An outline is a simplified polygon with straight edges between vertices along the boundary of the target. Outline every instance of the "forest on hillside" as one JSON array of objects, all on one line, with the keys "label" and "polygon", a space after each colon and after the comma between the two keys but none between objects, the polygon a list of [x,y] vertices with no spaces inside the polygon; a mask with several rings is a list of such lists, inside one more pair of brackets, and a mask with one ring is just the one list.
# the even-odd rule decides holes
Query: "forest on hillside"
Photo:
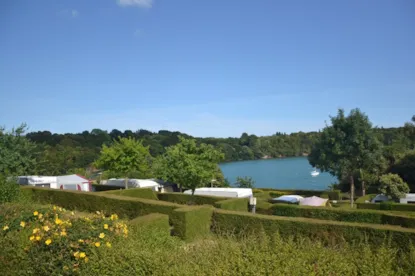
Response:
[{"label": "forest on hillside", "polygon": [[[244,133],[238,138],[203,138],[193,137],[184,133],[162,130],[155,132],[141,129],[136,131],[127,130],[123,131],[115,129],[109,132],[101,129],[94,129],[90,131],[84,131],[80,133],[73,133],[59,134],[48,131],[27,132],[26,137],[38,146],[38,164],[36,174],[55,175],[69,173],[81,168],[88,168],[97,159],[104,144],[109,145],[120,138],[131,137],[142,141],[144,146],[149,146],[150,153],[154,157],[162,155],[167,147],[177,144],[180,136],[187,138],[194,138],[199,143],[204,143],[212,145],[223,152],[225,156],[224,161],[254,160],[264,158],[275,158],[308,155],[311,151],[320,134],[319,132],[302,132],[287,134],[278,132],[270,136],[258,136],[251,134]],[[413,123],[407,123],[401,127],[395,128],[375,128],[375,132],[383,146],[384,155],[389,165],[393,165],[404,153],[415,148],[415,141],[413,129]]]}]

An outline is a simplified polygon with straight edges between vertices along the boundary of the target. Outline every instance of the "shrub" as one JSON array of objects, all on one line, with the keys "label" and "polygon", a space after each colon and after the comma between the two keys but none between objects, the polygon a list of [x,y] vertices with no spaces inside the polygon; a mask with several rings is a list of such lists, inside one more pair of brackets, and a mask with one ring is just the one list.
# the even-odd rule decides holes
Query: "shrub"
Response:
[{"label": "shrub", "polygon": [[8,180],[3,176],[0,175],[0,204],[4,203],[9,202],[17,201],[20,195],[20,185],[16,184],[16,182]]},{"label": "shrub", "polygon": [[[15,265],[20,266],[22,262],[28,262],[36,265],[26,265],[24,274],[33,275],[72,275],[78,270],[87,264],[91,255],[93,255],[96,249],[101,246],[111,250],[112,242],[118,238],[126,238],[128,235],[128,226],[123,222],[118,220],[117,215],[113,214],[109,217],[105,217],[100,213],[80,217],[73,212],[69,212],[59,207],[54,206],[47,208],[26,210],[19,215],[7,219],[0,224],[1,230],[2,241],[8,241],[14,243],[8,246],[20,246],[20,250],[24,247],[25,258]],[[11,236],[18,236],[20,241],[14,240]],[[16,256],[4,256],[7,258],[16,258]],[[6,258],[4,265],[10,265]]]},{"label": "shrub", "polygon": [[147,188],[136,188],[132,189],[128,189],[113,191],[107,191],[104,193],[108,194],[112,194],[117,195],[130,197],[143,198],[155,200],[158,200],[157,193],[155,192],[151,189]]},{"label": "shrub", "polygon": [[213,228],[215,232],[219,234],[242,235],[254,234],[263,231],[270,236],[278,233],[284,238],[292,237],[301,238],[309,237],[316,241],[318,240],[328,244],[338,244],[344,242],[360,243],[366,241],[374,245],[382,244],[385,240],[389,240],[392,245],[405,250],[409,250],[409,246],[415,241],[415,230],[391,226],[386,226],[329,221],[301,218],[275,217],[263,215],[255,215],[247,213],[216,209],[213,216]]},{"label": "shrub", "polygon": [[263,188],[260,190],[266,191],[280,193],[284,193],[280,195],[299,195],[307,197],[312,196],[317,196],[322,197],[320,196],[328,191],[314,190],[292,190],[286,189],[288,190],[282,189],[277,189]]},{"label": "shrub", "polygon": [[401,211],[407,212],[405,211],[414,212],[415,212],[415,205],[413,204],[401,204],[386,202],[388,203],[358,203],[357,206],[358,209],[363,209],[382,210]]},{"label": "shrub", "polygon": [[194,195],[179,193],[160,193],[157,195],[158,199],[162,201],[166,201],[180,204],[199,205],[206,205],[204,204],[213,205],[215,202],[228,199],[229,198],[224,197],[208,196]]},{"label": "shrub", "polygon": [[256,211],[257,213],[261,214],[272,215],[272,211],[271,207],[274,206],[273,204],[262,200],[257,200]]},{"label": "shrub", "polygon": [[287,192],[277,191],[272,191],[268,193],[270,194],[269,195],[273,198],[279,197],[281,196],[288,195],[288,193]]},{"label": "shrub", "polygon": [[380,178],[379,182],[380,184],[379,188],[379,192],[386,195],[391,196],[392,199],[397,200],[405,196],[406,193],[409,193],[410,190],[408,184],[402,180],[402,179],[399,175],[395,174],[389,174],[391,173],[384,175],[383,174]]},{"label": "shrub", "polygon": [[328,196],[329,199],[332,200],[341,200],[341,191],[339,190],[335,190],[327,192]]},{"label": "shrub", "polygon": [[215,202],[214,205],[217,208],[228,210],[241,211],[248,211],[248,207],[249,201],[247,198],[230,198],[232,199],[223,200]]},{"label": "shrub", "polygon": [[93,191],[99,192],[106,191],[118,190],[125,189],[124,187],[115,186],[109,185],[93,184],[92,185]]},{"label": "shrub", "polygon": [[102,210],[107,214],[114,213],[118,213],[124,217],[133,218],[153,213],[171,214],[174,209],[181,207],[182,206],[176,204],[146,199],[127,197],[103,193],[82,192],[78,191],[58,190],[42,188],[26,187],[22,189],[23,193],[31,195],[34,201],[45,204],[58,204],[63,207],[69,209],[77,209],[77,210],[93,212]]},{"label": "shrub", "polygon": [[173,231],[174,235],[178,236],[183,239],[189,241],[196,240],[194,239],[205,237],[210,233],[211,220],[213,208],[212,206],[186,206],[188,207],[179,208],[174,210],[171,216],[171,219],[173,227]]},{"label": "shrub", "polygon": [[170,230],[169,219],[168,215],[167,215],[155,213],[147,215],[140,217],[138,217],[134,219],[129,222],[130,228],[134,229],[133,233],[135,234],[139,234],[143,231],[147,231],[152,232],[154,231],[160,233],[165,233],[166,235],[170,235]]},{"label": "shrub", "polygon": [[297,217],[312,218],[316,219],[337,221],[365,223],[398,225],[404,227],[415,228],[415,217],[411,217],[402,215],[396,215],[379,211],[367,211],[348,209],[336,209],[321,207],[312,207],[289,205],[276,205],[272,207],[273,215],[288,217]]}]

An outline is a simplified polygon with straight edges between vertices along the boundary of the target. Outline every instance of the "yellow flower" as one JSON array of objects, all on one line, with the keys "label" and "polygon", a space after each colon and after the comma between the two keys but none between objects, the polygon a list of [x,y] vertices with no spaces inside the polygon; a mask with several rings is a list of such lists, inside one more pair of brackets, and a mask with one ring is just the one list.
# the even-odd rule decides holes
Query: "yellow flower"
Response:
[{"label": "yellow flower", "polygon": [[58,208],[59,211],[62,211],[62,208]]},{"label": "yellow flower", "polygon": [[79,251],[76,252],[72,255],[76,258],[80,257],[79,256]]},{"label": "yellow flower", "polygon": [[74,216],[76,214],[73,212],[71,212],[71,215]]},{"label": "yellow flower", "polygon": [[42,240],[40,239],[42,238],[38,235],[34,238],[38,241]]},{"label": "yellow flower", "polygon": [[40,229],[39,228],[35,228],[34,230],[33,228],[33,234],[37,234],[35,233],[39,232]]},{"label": "yellow flower", "polygon": [[56,218],[55,221],[56,224],[58,225],[62,224],[62,220],[58,218]]},{"label": "yellow flower", "polygon": [[33,236],[34,235],[30,236],[30,241],[32,241],[36,238]]},{"label": "yellow flower", "polygon": [[33,214],[34,216],[38,216],[39,212],[38,214],[38,211],[34,211]]},{"label": "yellow flower", "polygon": [[99,238],[103,239],[105,236],[105,234],[104,233],[100,233]]},{"label": "yellow flower", "polygon": [[23,229],[25,227],[26,223],[23,221],[21,221],[20,225]]},{"label": "yellow flower", "polygon": [[78,242],[80,243],[84,243],[84,240],[83,239],[79,239]]},{"label": "yellow flower", "polygon": [[50,245],[52,242],[52,240],[50,239],[46,240],[45,243],[46,245]]},{"label": "yellow flower", "polygon": [[88,257],[85,257],[84,261],[85,261],[86,264],[89,260]]},{"label": "yellow flower", "polygon": [[39,219],[42,219],[43,215],[42,213],[39,213],[38,216]]},{"label": "yellow flower", "polygon": [[57,207],[55,206],[53,206],[53,210],[55,210],[56,212]]},{"label": "yellow flower", "polygon": [[62,236],[67,236],[67,233],[64,231],[63,231],[59,234]]},{"label": "yellow flower", "polygon": [[94,246],[95,244],[95,247],[100,247],[101,243],[100,245],[100,242],[95,242]]},{"label": "yellow flower", "polygon": [[112,246],[110,242],[106,242],[106,246],[109,248],[113,247]]},{"label": "yellow flower", "polygon": [[43,230],[47,232],[50,230],[49,225],[48,227],[47,225],[43,227]]},{"label": "yellow flower", "polygon": [[104,224],[104,229],[108,229],[108,224]]},{"label": "yellow flower", "polygon": [[79,255],[80,258],[85,258],[86,256],[85,252],[81,252]]},{"label": "yellow flower", "polygon": [[9,229],[9,227],[7,225],[3,227],[3,231],[5,231]]},{"label": "yellow flower", "polygon": [[119,217],[115,214],[112,214],[110,218],[112,220],[117,220],[118,218]]}]

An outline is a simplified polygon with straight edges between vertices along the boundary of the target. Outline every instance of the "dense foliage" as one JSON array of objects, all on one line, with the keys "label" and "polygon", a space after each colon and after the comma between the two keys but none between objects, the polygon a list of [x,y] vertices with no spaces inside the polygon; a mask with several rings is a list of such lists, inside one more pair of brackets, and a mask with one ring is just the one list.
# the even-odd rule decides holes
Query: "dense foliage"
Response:
[{"label": "dense foliage", "polygon": [[402,179],[399,175],[393,174],[387,174],[380,177],[380,181],[379,192],[386,195],[390,196],[393,200],[398,200],[403,197],[405,197],[405,194],[409,192],[409,188],[407,184]]}]

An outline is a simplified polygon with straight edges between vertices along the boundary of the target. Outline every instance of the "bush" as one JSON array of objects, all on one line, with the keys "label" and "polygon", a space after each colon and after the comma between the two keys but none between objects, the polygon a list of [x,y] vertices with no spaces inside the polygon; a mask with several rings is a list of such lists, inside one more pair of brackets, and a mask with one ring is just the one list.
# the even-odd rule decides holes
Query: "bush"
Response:
[{"label": "bush", "polygon": [[171,216],[172,226],[173,224],[173,231],[174,235],[178,236],[183,239],[187,241],[191,241],[199,238],[206,237],[210,232],[211,221],[213,208],[212,206],[186,206],[188,207],[179,208],[174,210]]},{"label": "bush", "polygon": [[385,203],[360,203],[356,204],[358,209],[363,209],[382,210],[401,211],[405,212],[407,211],[411,212],[415,212],[415,205],[413,204],[402,204],[387,202]]},{"label": "bush", "polygon": [[45,204],[58,204],[63,207],[69,209],[93,212],[102,210],[107,214],[114,213],[118,213],[124,217],[133,218],[152,213],[160,213],[170,215],[174,209],[181,207],[180,205],[171,203],[139,198],[126,197],[104,193],[98,193],[50,189],[44,188],[26,187],[22,189],[23,193],[30,195],[33,200]]},{"label": "bush", "polygon": [[224,197],[208,196],[194,195],[179,193],[158,193],[158,199],[162,201],[166,201],[175,203],[179,204],[198,205],[214,205],[215,202],[228,199],[228,198]]},{"label": "bush", "polygon": [[321,207],[312,207],[289,205],[276,205],[272,207],[273,215],[288,217],[297,217],[312,218],[316,219],[338,221],[377,224],[384,224],[397,225],[410,228],[415,228],[415,217],[411,217],[402,215],[396,215],[379,211],[367,211],[348,209],[350,210],[342,209],[336,209]]},{"label": "bush", "polygon": [[256,213],[270,215],[272,215],[272,211],[271,207],[274,206],[273,204],[262,200],[257,200],[256,211]]},{"label": "bush", "polygon": [[118,190],[125,189],[125,187],[114,186],[110,185],[94,184],[92,184],[92,187],[93,191],[98,192],[107,191]]},{"label": "bush", "polygon": [[393,200],[399,201],[400,198],[405,197],[405,193],[409,193],[410,190],[408,184],[402,180],[402,179],[399,175],[395,174],[389,174],[391,173],[384,175],[383,174],[380,178],[379,183],[380,183],[379,190],[380,193],[390,196]]},{"label": "bush", "polygon": [[340,200],[342,199],[341,195],[341,191],[339,190],[333,190],[335,191],[331,191],[327,192],[328,196],[329,199],[332,200]]},{"label": "bush", "polygon": [[4,177],[0,175],[0,204],[8,202],[18,201],[20,194],[20,185],[13,181],[8,180]]},{"label": "bush", "polygon": [[230,198],[232,199],[223,200],[215,202],[214,205],[217,208],[228,210],[241,211],[248,211],[248,207],[249,201],[247,198]]},{"label": "bush", "polygon": [[154,231],[160,233],[164,233],[169,236],[170,236],[170,230],[169,219],[168,215],[154,213],[152,214],[147,215],[140,217],[138,217],[130,221],[129,224],[131,229],[134,229],[133,233],[135,234],[139,234],[145,231],[153,232]]},{"label": "bush", "polygon": [[222,234],[243,236],[257,233],[263,231],[268,235],[273,235],[277,233],[284,238],[288,238],[293,236],[300,239],[308,237],[316,241],[318,240],[326,244],[337,244],[347,242],[351,242],[354,244],[367,241],[376,246],[383,243],[387,240],[394,246],[403,250],[409,250],[410,245],[415,241],[415,230],[392,226],[386,226],[328,221],[303,218],[276,217],[216,209],[213,216],[213,229],[215,233]]},{"label": "bush", "polygon": [[288,195],[288,193],[287,192],[275,191],[271,191],[270,193],[269,191],[269,195],[273,198],[276,198],[281,196]]},{"label": "bush", "polygon": [[278,189],[262,188],[261,190],[270,192],[281,193],[281,195],[299,195],[307,197],[313,196],[317,196],[321,197],[322,194],[327,193],[327,191],[315,190],[290,190]]},{"label": "bush", "polygon": [[102,193],[131,197],[142,198],[143,198],[155,200],[158,200],[157,193],[152,190],[153,189],[145,188],[136,188],[132,189],[128,189],[113,191],[107,191]]}]

